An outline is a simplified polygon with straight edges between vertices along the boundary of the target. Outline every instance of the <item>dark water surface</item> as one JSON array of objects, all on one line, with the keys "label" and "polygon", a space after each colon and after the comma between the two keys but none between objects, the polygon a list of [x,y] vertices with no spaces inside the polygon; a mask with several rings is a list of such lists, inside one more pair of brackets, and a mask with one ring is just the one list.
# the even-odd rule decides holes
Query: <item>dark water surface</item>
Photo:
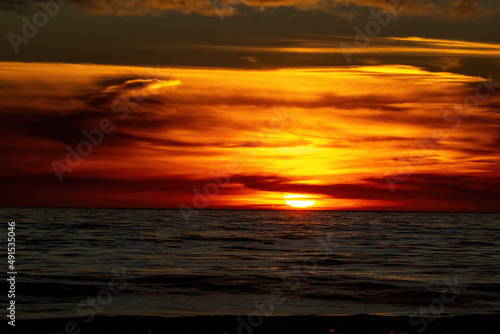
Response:
[{"label": "dark water surface", "polygon": [[[247,315],[258,310],[266,315],[333,315],[364,314],[407,315],[428,313],[435,316],[500,313],[500,214],[335,212],[319,211],[255,211],[211,210],[201,211],[187,222],[178,210],[70,209],[1,208],[3,221],[16,221],[17,318],[85,317],[94,312],[99,315],[181,316],[186,315]],[[7,300],[3,292],[0,299],[3,305]],[[7,285],[2,282],[0,287],[7,292]],[[1,251],[5,259],[5,246]]]}]

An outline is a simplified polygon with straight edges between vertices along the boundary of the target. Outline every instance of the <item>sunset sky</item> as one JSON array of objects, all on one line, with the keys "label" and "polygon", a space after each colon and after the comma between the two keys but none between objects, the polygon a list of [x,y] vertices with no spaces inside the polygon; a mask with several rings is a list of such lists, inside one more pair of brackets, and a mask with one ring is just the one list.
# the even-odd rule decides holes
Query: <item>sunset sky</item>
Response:
[{"label": "sunset sky", "polygon": [[234,0],[228,4],[201,0],[82,0],[63,4],[47,3],[43,11],[37,1],[0,1],[0,60],[1,206],[201,208],[289,209],[291,202],[314,209],[442,211],[499,211],[500,185],[500,1],[448,0],[437,1],[329,0]]}]

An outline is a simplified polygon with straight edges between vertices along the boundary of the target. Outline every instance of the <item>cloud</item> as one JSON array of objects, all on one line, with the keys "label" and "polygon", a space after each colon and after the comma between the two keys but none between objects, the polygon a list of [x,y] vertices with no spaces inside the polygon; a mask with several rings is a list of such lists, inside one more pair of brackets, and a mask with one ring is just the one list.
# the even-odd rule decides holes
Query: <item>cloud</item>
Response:
[{"label": "cloud", "polygon": [[[363,210],[366,205],[377,203],[378,209],[428,211],[452,210],[457,211],[497,211],[497,199],[500,194],[500,178],[478,173],[444,175],[436,174],[415,174],[395,193],[388,191],[386,180],[382,178],[366,178],[354,183],[310,184],[298,183],[297,179],[274,175],[254,175],[236,174],[222,179],[226,182],[219,190],[219,197],[212,200],[210,207],[217,208],[231,202],[228,198],[240,197],[244,194],[250,194],[253,198],[263,197],[267,194],[278,194],[277,201],[266,204],[258,204],[262,208],[283,208],[283,196],[287,194],[306,194],[320,203],[329,199],[340,200],[359,200],[357,209]],[[193,200],[207,184],[214,183],[214,178],[202,178],[196,179],[175,175],[147,178],[99,178],[71,176],[62,184],[55,183],[51,174],[40,174],[4,177],[0,176],[0,185],[6,189],[11,189],[9,197],[5,199],[4,205],[18,205],[22,202],[37,206],[50,206],[56,203],[61,206],[76,206],[95,205],[100,202],[98,206],[125,207],[142,205],[142,207],[170,207],[175,208],[181,203],[192,206]],[[25,192],[29,188],[44,189],[43,194],[38,192]],[[253,207],[251,203],[240,207]],[[346,208],[338,205],[337,209]],[[233,202],[232,206],[239,206]],[[376,205],[370,209],[377,209]]]},{"label": "cloud", "polygon": [[465,211],[480,207],[487,211],[494,211],[498,210],[496,198],[500,195],[500,177],[477,173],[445,175],[439,173],[429,174],[422,174],[416,173],[395,192],[387,191],[388,187],[385,178],[365,178],[354,184],[337,183],[331,184],[301,184],[292,179],[286,179],[277,176],[273,177],[269,176],[262,177],[245,175],[233,177],[231,182],[241,182],[245,187],[270,192],[293,193],[319,195],[319,197],[366,200],[383,203],[392,203],[392,210],[399,205],[403,205],[407,208],[411,206],[415,207],[421,204],[426,205],[419,210],[440,210],[454,206]]},{"label": "cloud", "polygon": [[[0,175],[10,197],[6,203],[41,205],[85,205],[120,206],[173,207],[181,201],[192,201],[194,187],[204,187],[213,174],[231,174],[229,185],[211,204],[215,207],[283,206],[283,193],[303,193],[316,196],[325,207],[357,208],[362,207],[450,208],[455,200],[456,207],[491,209],[490,202],[481,192],[492,196],[496,190],[486,183],[497,184],[500,119],[497,94],[484,101],[456,127],[443,119],[443,114],[472,94],[481,78],[443,72],[431,72],[408,66],[377,66],[318,68],[300,68],[273,70],[241,70],[193,68],[158,68],[152,76],[145,69],[105,65],[0,63],[0,80],[6,88],[0,92],[0,132],[7,140],[0,142],[2,171]],[[65,181],[60,185],[51,166],[54,161],[66,163],[68,148],[76,149],[79,143],[88,139],[82,131],[96,129],[103,118],[109,118],[115,127],[73,171],[64,175]],[[399,173],[398,162],[420,152],[419,141],[431,139],[434,129],[441,129],[446,135],[414,165],[415,170],[394,194],[389,190],[382,175]],[[468,195],[469,191],[484,200],[484,204]],[[228,165],[238,166],[228,173]]]},{"label": "cloud", "polygon": [[241,58],[249,62],[254,63],[258,63],[258,59],[257,61],[256,57],[252,56],[242,56]]},{"label": "cloud", "polygon": [[[173,10],[188,14],[195,13],[213,16],[219,15],[228,16],[240,12],[244,9],[258,10],[262,11],[267,9],[281,7],[293,7],[302,11],[320,10],[346,17],[352,17],[355,9],[372,8],[390,9],[404,15],[419,16],[430,16],[440,18],[444,17],[464,19],[488,16],[498,12],[499,4],[493,0],[451,0],[438,2],[430,0],[404,0],[393,2],[389,5],[387,0],[353,0],[349,1],[341,0],[237,0],[233,1],[227,0],[108,0],[79,0],[77,4],[98,13],[121,15],[143,15],[147,14],[158,15],[166,11]],[[2,1],[2,9],[14,9],[33,8],[35,0]]]}]

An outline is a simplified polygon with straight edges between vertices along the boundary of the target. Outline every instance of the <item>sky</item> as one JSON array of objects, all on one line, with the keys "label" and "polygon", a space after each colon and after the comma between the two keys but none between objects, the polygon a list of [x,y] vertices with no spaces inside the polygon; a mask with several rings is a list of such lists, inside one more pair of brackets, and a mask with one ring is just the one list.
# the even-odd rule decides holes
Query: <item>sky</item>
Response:
[{"label": "sky", "polygon": [[0,1],[0,108],[1,155],[0,160],[1,206],[184,208],[285,209],[302,206],[322,210],[467,211],[499,212],[500,188],[500,38],[499,34],[500,1],[445,0],[441,1],[321,0],[236,0],[227,2],[195,0],[160,0],[122,1],[113,0],[47,1]]}]

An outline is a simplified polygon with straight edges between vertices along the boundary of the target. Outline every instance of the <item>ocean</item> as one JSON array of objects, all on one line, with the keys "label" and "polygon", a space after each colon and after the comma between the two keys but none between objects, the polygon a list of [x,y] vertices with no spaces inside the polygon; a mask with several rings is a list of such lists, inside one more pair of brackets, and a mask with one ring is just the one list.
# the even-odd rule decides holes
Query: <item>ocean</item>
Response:
[{"label": "ocean", "polygon": [[[201,210],[186,220],[179,210],[32,208],[1,208],[3,221],[16,221],[16,316],[18,320],[101,316],[155,316],[168,317],[208,315],[249,315],[258,312],[266,316],[339,315],[440,316],[500,313],[500,214],[302,211]],[[4,279],[0,286],[6,292],[8,287]],[[0,296],[2,304],[8,301],[3,292]]]}]

